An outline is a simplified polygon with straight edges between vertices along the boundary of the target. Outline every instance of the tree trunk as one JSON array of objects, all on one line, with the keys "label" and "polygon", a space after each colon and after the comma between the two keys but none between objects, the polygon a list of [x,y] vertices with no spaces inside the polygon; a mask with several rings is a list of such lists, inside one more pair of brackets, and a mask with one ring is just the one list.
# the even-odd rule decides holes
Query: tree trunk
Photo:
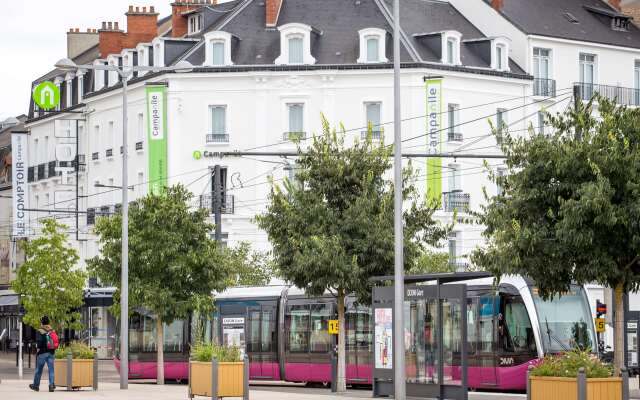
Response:
[{"label": "tree trunk", "polygon": [[163,323],[162,319],[158,314],[157,320],[157,324],[156,328],[157,332],[157,382],[158,385],[164,385],[165,381],[164,376],[164,352],[163,345],[164,341],[163,328]]},{"label": "tree trunk", "polygon": [[338,359],[337,382],[337,393],[346,392],[346,365],[345,361],[346,357],[345,334],[346,327],[345,320],[345,294],[341,289],[338,293],[337,303],[338,301],[338,324],[339,328],[338,333]]},{"label": "tree trunk", "polygon": [[622,284],[617,284],[614,289],[614,301],[615,305],[614,320],[614,376],[618,376],[622,367],[624,367],[624,337],[625,333],[624,324],[624,307],[623,296],[624,292]]}]

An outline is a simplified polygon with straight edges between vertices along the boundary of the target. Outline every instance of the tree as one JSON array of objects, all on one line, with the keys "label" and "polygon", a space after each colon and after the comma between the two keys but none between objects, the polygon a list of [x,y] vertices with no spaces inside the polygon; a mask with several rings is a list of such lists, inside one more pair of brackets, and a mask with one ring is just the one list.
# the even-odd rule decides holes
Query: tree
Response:
[{"label": "tree", "polygon": [[242,242],[236,247],[229,250],[229,272],[227,286],[261,286],[266,285],[270,282],[272,275],[271,261],[266,254],[252,251],[249,242]]},{"label": "tree", "polygon": [[34,328],[40,328],[40,320],[43,315],[48,315],[55,329],[69,328],[81,329],[81,317],[78,310],[83,304],[83,295],[86,276],[81,270],[76,269],[79,257],[74,249],[67,246],[67,234],[63,231],[68,228],[54,219],[49,218],[42,221],[42,234],[33,240],[23,242],[22,247],[25,253],[26,261],[18,270],[16,279],[12,284],[13,290],[21,296],[21,302],[26,312],[23,321]]},{"label": "tree", "polygon": [[456,265],[450,262],[449,254],[442,252],[437,252],[429,250],[425,250],[422,254],[416,257],[414,264],[405,273],[412,274],[446,273],[456,271]]},{"label": "tree", "polygon": [[[202,315],[212,310],[213,304],[211,294],[214,290],[219,291],[224,289],[227,275],[224,253],[210,236],[214,225],[207,223],[208,211],[203,209],[191,210],[188,204],[193,195],[181,184],[166,189],[162,194],[150,194],[134,202],[129,209],[129,303],[131,309],[142,308],[156,315],[157,371],[157,384],[164,384],[163,330],[163,323],[169,324],[178,319],[186,319],[195,310]],[[116,214],[110,217],[103,217],[96,222],[95,231],[98,235],[101,254],[89,260],[90,269],[103,283],[119,287],[121,270],[121,214]],[[114,298],[118,302],[120,297],[119,289]]]},{"label": "tree", "polygon": [[599,115],[594,117],[593,100],[556,116],[547,117],[554,133],[546,135],[531,132],[529,138],[507,138],[503,147],[509,173],[504,177],[494,177],[503,188],[503,193],[492,198],[483,210],[481,221],[487,228],[488,247],[473,254],[473,261],[498,275],[513,273],[526,275],[534,279],[542,295],[547,298],[567,291],[573,281],[579,284],[595,282],[615,289],[615,350],[614,361],[616,372],[624,365],[623,345],[624,325],[623,293],[637,289],[640,282],[640,140],[640,110],[620,107],[603,98],[597,98]]},{"label": "tree", "polygon": [[[345,133],[331,130],[327,121],[323,118],[323,134],[314,138],[310,147],[304,151],[298,147],[295,182],[285,180],[284,188],[273,184],[266,212],[257,217],[258,225],[266,231],[273,247],[274,262],[277,274],[312,295],[321,295],[328,290],[337,297],[339,326],[338,345],[338,391],[345,391],[345,296],[354,293],[362,303],[370,302],[371,286],[369,277],[393,274],[394,259],[393,222],[393,186],[385,177],[391,166],[392,148],[381,143],[376,144],[369,138],[350,147],[344,145]],[[426,244],[435,245],[446,235],[446,229],[434,221],[433,214],[437,205],[418,202],[419,194],[413,183],[416,177],[410,167],[404,171],[404,197],[409,206],[404,210],[405,267],[412,266]]]}]

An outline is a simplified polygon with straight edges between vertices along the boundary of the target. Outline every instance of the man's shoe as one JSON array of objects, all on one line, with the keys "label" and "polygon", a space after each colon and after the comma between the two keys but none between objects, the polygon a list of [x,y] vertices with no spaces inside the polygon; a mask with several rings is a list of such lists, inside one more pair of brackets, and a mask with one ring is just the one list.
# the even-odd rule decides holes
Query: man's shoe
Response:
[{"label": "man's shoe", "polygon": [[32,385],[34,384],[29,384],[29,388],[34,391],[38,392],[39,391],[39,387]]},{"label": "man's shoe", "polygon": [[49,392],[54,392],[55,388],[56,388],[55,385],[49,385]]}]

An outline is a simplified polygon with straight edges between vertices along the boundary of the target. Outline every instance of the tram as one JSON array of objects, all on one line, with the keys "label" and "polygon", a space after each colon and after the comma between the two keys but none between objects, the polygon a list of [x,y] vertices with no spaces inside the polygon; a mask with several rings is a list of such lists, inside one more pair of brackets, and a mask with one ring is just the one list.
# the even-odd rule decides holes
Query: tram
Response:
[{"label": "tram", "polygon": [[[468,386],[475,389],[524,390],[526,386],[526,369],[546,354],[561,352],[577,346],[596,349],[596,339],[586,294],[583,286],[573,285],[567,293],[549,300],[543,300],[533,282],[519,276],[505,276],[496,287],[493,278],[481,278],[455,282],[467,284],[467,322]],[[215,297],[216,309],[212,323],[207,329],[207,336],[219,344],[239,346],[250,358],[250,380],[273,380],[326,383],[331,381],[331,355],[338,338],[328,333],[328,320],[337,319],[336,299],[329,294],[319,297],[308,297],[300,289],[291,286],[233,287]],[[346,378],[349,385],[372,384],[373,328],[370,308],[357,304],[354,297],[346,297]],[[418,364],[429,358],[430,323],[429,308],[405,301],[405,345],[408,380],[430,379],[420,374],[430,370]],[[130,378],[152,379],[156,377],[155,352],[155,322],[151,316],[138,313],[132,317],[130,325]],[[189,321],[177,321],[165,327],[165,378],[170,379],[186,379],[188,375],[188,351],[194,318]],[[460,359],[459,329],[454,320],[454,313],[444,313],[443,324],[445,354],[452,360]]]}]

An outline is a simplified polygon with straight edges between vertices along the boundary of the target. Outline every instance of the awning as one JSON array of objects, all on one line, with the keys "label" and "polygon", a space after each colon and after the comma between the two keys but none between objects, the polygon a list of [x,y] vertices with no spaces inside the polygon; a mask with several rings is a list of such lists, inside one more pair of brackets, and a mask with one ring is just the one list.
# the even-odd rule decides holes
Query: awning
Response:
[{"label": "awning", "polygon": [[19,295],[3,295],[5,296],[0,296],[0,307],[5,306],[18,306],[19,304]]}]

